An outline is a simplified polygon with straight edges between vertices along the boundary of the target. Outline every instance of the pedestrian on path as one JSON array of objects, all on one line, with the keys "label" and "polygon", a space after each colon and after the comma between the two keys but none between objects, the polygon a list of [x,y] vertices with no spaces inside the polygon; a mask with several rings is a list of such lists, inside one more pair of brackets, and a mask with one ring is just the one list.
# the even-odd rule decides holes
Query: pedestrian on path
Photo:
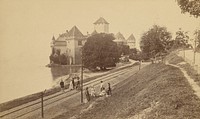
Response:
[{"label": "pedestrian on path", "polygon": [[75,85],[74,78],[75,80],[74,76],[72,79],[72,83],[73,89],[75,89]]},{"label": "pedestrian on path", "polygon": [[79,90],[80,88],[80,81],[78,76],[77,78],[76,89]]},{"label": "pedestrian on path", "polygon": [[73,90],[73,81],[71,80],[70,82],[69,89],[72,90]]},{"label": "pedestrian on path", "polygon": [[88,87],[86,87],[85,91],[85,95],[88,103],[90,100],[90,96],[89,92]]},{"label": "pedestrian on path", "polygon": [[61,91],[64,92],[64,83],[62,79],[61,79],[60,83]]},{"label": "pedestrian on path", "polygon": [[101,81],[100,86],[100,93],[103,89],[104,88],[105,90],[104,86],[103,81]]},{"label": "pedestrian on path", "polygon": [[112,92],[111,87],[109,82],[108,84],[107,95],[111,96],[112,94]]}]

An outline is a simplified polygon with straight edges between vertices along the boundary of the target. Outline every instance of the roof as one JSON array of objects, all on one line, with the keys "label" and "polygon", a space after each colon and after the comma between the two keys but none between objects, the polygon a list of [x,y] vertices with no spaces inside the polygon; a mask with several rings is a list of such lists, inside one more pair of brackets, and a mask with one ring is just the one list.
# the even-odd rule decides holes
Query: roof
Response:
[{"label": "roof", "polygon": [[62,36],[62,34],[57,38],[56,42],[59,41],[65,41],[66,39],[66,37]]},{"label": "roof", "polygon": [[115,35],[115,37],[116,39],[125,40],[124,36],[119,32]]},{"label": "roof", "polygon": [[102,17],[101,17],[95,22],[93,23],[95,24],[110,24]]},{"label": "roof", "polygon": [[97,34],[99,33],[95,30],[90,34],[93,35]]},{"label": "roof", "polygon": [[131,40],[135,41],[135,38],[133,34],[131,34],[128,38],[127,40]]},{"label": "roof", "polygon": [[59,37],[55,40],[58,41],[65,41],[68,36],[68,32],[66,32],[64,33],[59,35]]},{"label": "roof", "polygon": [[72,27],[72,29],[68,32],[67,36],[68,34],[68,37],[84,37],[84,36],[76,26]]},{"label": "roof", "polygon": [[68,32],[61,34],[60,37],[68,37]]},{"label": "roof", "polygon": [[53,35],[52,40],[55,41],[55,37]]}]

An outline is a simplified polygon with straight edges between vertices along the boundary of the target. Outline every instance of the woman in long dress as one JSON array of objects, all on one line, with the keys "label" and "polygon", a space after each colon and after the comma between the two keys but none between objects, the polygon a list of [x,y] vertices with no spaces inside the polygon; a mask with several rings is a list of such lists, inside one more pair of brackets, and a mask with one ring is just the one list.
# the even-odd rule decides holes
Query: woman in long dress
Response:
[{"label": "woman in long dress", "polygon": [[71,80],[70,82],[69,89],[72,90],[73,90],[73,81]]},{"label": "woman in long dress", "polygon": [[85,95],[88,103],[90,100],[90,96],[89,92],[88,87],[86,87],[85,91]]}]

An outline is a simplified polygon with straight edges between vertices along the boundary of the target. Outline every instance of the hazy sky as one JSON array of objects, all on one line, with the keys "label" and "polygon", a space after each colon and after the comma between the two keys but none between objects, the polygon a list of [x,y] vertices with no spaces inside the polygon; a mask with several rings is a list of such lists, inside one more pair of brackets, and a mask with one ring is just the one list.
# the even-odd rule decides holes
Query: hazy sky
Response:
[{"label": "hazy sky", "polygon": [[175,0],[98,0],[100,1],[94,0],[0,0],[0,43],[1,63],[10,59],[21,57],[25,57],[36,56],[42,58],[47,58],[50,52],[49,45],[54,34],[57,38],[58,34],[59,34],[71,29],[75,24],[83,34],[90,33],[93,31],[93,23],[100,17],[104,17],[110,24],[110,32],[115,33],[115,34],[120,31],[127,38],[132,32],[136,38],[138,42],[140,37],[143,32],[148,30],[152,25],[156,24],[167,27],[169,31],[174,32],[178,30],[181,26],[185,30],[193,32],[193,30],[200,26],[200,19],[195,18],[191,17],[187,14],[182,14]]}]

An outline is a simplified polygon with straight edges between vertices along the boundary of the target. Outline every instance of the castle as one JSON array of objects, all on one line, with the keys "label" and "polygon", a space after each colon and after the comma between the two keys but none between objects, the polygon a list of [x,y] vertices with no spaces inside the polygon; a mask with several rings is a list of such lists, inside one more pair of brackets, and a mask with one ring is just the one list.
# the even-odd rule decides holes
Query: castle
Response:
[{"label": "castle", "polygon": [[[94,23],[94,30],[91,34],[83,35],[79,29],[75,26],[70,29],[72,30],[66,30],[66,32],[62,34],[60,34],[56,40],[54,36],[53,36],[51,44],[51,47],[55,49],[55,50],[59,49],[61,54],[64,53],[66,53],[70,59],[70,64],[81,64],[81,49],[84,44],[89,36],[99,33],[109,33],[109,23],[102,17],[101,17],[95,22]],[[134,36],[133,35],[133,34],[130,35],[127,40],[124,37],[119,31],[115,36],[115,38],[114,42],[116,42],[119,46],[119,44],[128,45],[131,49],[134,48],[135,48],[135,43],[136,41]]]}]

